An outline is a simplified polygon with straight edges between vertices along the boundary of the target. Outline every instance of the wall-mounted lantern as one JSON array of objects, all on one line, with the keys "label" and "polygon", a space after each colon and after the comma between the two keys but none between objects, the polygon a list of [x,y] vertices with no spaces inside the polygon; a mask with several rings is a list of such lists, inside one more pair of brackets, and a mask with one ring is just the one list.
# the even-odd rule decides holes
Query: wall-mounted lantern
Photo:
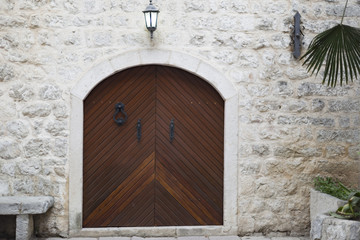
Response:
[{"label": "wall-mounted lantern", "polygon": [[149,4],[143,12],[145,17],[145,23],[147,28],[150,32],[151,36],[151,40],[153,37],[153,32],[156,30],[157,26],[157,22],[158,18],[159,10],[157,7],[152,4],[152,0],[150,0],[150,2]]}]

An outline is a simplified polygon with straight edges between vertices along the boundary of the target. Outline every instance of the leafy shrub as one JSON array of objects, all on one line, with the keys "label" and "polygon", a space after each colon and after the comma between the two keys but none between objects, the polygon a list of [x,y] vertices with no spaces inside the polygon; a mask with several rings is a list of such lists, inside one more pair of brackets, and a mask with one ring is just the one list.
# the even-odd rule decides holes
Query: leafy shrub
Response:
[{"label": "leafy shrub", "polygon": [[345,187],[340,181],[336,180],[334,180],[330,177],[316,177],[314,180],[315,190],[325,193],[343,200],[348,200],[349,195],[353,192],[356,192],[356,190]]},{"label": "leafy shrub", "polygon": [[339,207],[336,212],[329,212],[334,217],[344,219],[360,219],[360,191],[348,188],[344,186],[341,182],[337,180],[333,180],[332,178],[328,177],[316,177],[314,180],[315,190],[328,194],[343,200],[347,200],[347,203],[343,206]]}]

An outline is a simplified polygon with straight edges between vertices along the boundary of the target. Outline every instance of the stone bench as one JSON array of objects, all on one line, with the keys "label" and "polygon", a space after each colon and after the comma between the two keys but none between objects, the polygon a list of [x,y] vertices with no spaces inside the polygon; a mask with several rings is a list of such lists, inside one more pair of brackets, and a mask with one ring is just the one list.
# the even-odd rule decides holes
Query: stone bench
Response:
[{"label": "stone bench", "polygon": [[40,196],[36,197],[28,196],[2,196],[0,199],[0,215],[16,215],[16,240],[27,240],[32,238],[34,229],[33,220],[33,214],[42,214],[47,212],[49,208],[53,206],[54,202],[54,198],[49,196]]}]

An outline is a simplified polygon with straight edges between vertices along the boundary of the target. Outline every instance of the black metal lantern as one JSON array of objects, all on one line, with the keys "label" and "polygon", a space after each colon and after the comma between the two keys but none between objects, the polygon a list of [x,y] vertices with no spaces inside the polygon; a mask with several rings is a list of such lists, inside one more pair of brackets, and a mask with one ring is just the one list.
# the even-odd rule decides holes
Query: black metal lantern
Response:
[{"label": "black metal lantern", "polygon": [[149,30],[151,35],[151,40],[153,37],[153,32],[156,30],[157,26],[157,22],[158,18],[159,10],[157,7],[152,4],[152,0],[150,0],[150,2],[149,4],[143,12],[145,17],[145,21],[147,29]]}]

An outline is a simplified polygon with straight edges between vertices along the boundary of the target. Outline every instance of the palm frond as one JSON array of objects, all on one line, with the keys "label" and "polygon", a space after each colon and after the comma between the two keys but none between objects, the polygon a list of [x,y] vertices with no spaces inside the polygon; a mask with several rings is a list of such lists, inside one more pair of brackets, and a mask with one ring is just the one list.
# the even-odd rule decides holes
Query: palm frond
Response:
[{"label": "palm frond", "polygon": [[322,67],[324,60],[325,62],[325,67],[323,79],[324,84],[327,80],[327,85],[330,86],[335,87],[338,81],[339,80],[341,86],[345,78],[346,85],[350,81],[360,76],[360,28],[356,28],[348,25],[339,24],[323,32],[314,37],[310,44],[308,49],[304,56],[300,57],[305,60],[303,65],[307,65],[307,71],[317,75]]}]

